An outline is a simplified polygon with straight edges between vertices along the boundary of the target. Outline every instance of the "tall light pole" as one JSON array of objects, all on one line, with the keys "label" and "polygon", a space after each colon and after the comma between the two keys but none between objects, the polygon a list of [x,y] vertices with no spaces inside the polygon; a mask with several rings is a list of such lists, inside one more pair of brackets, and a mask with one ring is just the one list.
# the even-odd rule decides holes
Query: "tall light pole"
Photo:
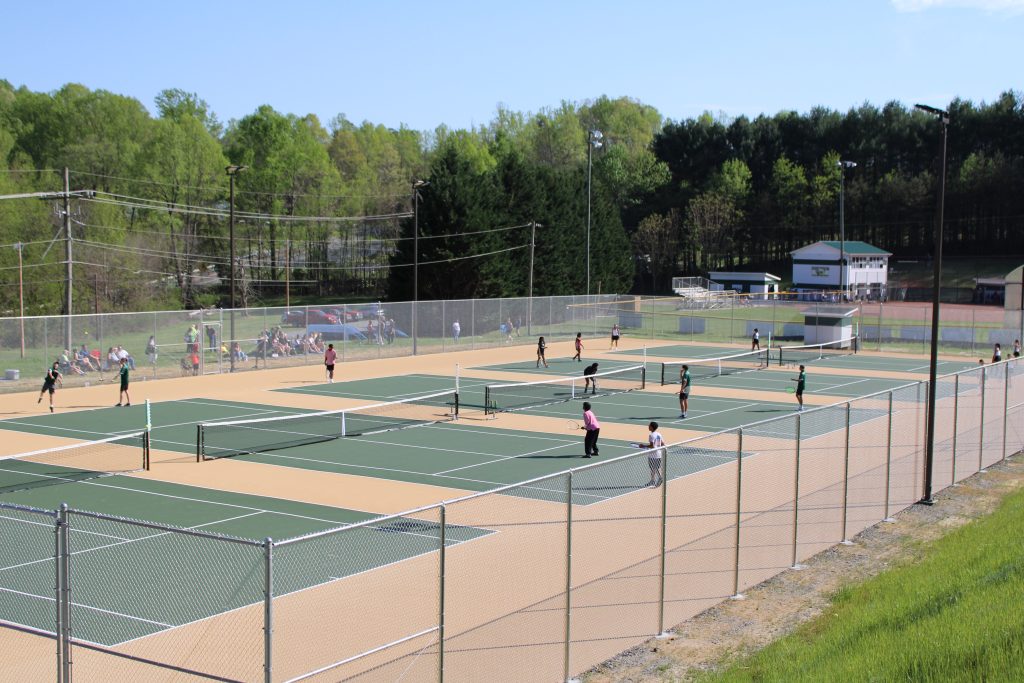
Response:
[{"label": "tall light pole", "polygon": [[924,497],[920,502],[929,505],[933,504],[932,493],[932,472],[934,460],[937,357],[940,311],[940,294],[944,209],[944,200],[946,173],[946,159],[948,126],[950,119],[947,111],[916,103],[915,108],[935,116],[942,124],[942,138],[940,184],[937,203],[937,218],[934,231],[933,278],[933,292],[929,378]]},{"label": "tall light pole", "polygon": [[846,287],[845,279],[846,275],[845,240],[845,219],[844,196],[845,173],[846,169],[851,169],[857,166],[856,162],[839,160],[837,164],[840,168],[840,200],[839,215],[840,237],[840,279],[839,281],[841,296],[844,301],[846,300]]},{"label": "tall light pole", "polygon": [[590,293],[591,269],[591,209],[592,187],[592,156],[593,150],[601,147],[603,136],[602,132],[598,130],[588,130],[588,164],[587,187],[587,219],[586,242],[586,293],[589,298]]},{"label": "tall light pole", "polygon": [[419,180],[415,180],[412,184],[413,201],[414,209],[414,239],[413,243],[414,253],[414,273],[412,315],[412,327],[413,355],[417,355],[418,335],[418,321],[417,317],[418,301],[418,269],[419,261],[418,238],[418,207],[422,197],[421,196],[419,190],[429,186],[429,181]]},{"label": "tall light pole", "polygon": [[235,176],[248,168],[243,165],[228,165],[225,170],[229,178],[229,235],[230,263],[229,267],[230,279],[230,340],[229,344],[230,372],[235,372],[235,361],[234,344],[236,343],[235,330],[236,284],[236,263],[234,234],[235,182]]}]

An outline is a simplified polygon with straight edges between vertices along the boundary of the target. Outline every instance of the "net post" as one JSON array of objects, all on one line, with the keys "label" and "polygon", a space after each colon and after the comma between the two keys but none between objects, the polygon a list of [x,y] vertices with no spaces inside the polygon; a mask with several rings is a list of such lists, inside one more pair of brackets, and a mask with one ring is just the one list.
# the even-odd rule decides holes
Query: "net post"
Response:
[{"label": "net post", "polygon": [[643,347],[643,363],[644,367],[646,367],[647,361],[647,346],[646,343]]},{"label": "net post", "polygon": [[795,464],[794,491],[793,529],[792,548],[792,559],[791,568],[795,570],[801,570],[805,566],[798,564],[798,521],[800,486],[800,466],[801,444],[801,414],[797,413],[796,417]]},{"label": "net post", "polygon": [[485,386],[485,391],[484,410],[485,416],[489,415],[493,415],[495,411],[492,409],[491,390],[489,385]]},{"label": "net post", "polygon": [[742,600],[746,597],[739,591],[739,581],[741,522],[742,468],[743,433],[742,426],[737,431],[738,438],[736,459],[737,465],[736,490],[736,508],[735,523],[736,527],[734,545],[733,591],[732,600]]},{"label": "net post", "polygon": [[641,367],[641,384],[640,389],[642,390],[646,388],[646,366]]},{"label": "net post", "polygon": [[666,383],[665,379],[666,369],[666,365],[663,361],[661,364],[661,381],[660,383],[663,387]]},{"label": "net post", "polygon": [[457,395],[460,390],[460,366],[457,362],[455,365],[455,391]]},{"label": "net post", "polygon": [[850,449],[851,401],[846,402],[845,427],[844,466],[843,493],[842,528],[842,545],[852,545],[853,543],[847,537],[848,507],[849,477]]},{"label": "net post", "polygon": [[151,441],[151,436],[149,430],[143,433],[142,456],[143,464],[143,470],[148,471],[151,467],[150,447]]},{"label": "net post", "polygon": [[457,420],[459,418],[460,410],[460,396],[458,391],[456,391],[453,397],[453,419]]},{"label": "net post", "polygon": [[572,588],[572,528],[573,470],[570,469],[567,474],[566,495],[566,555],[565,559],[566,569],[565,585],[566,589],[564,624],[564,645],[563,680],[570,681],[570,660]]},{"label": "net post", "polygon": [[981,379],[980,392],[981,396],[980,405],[979,428],[979,447],[978,472],[984,472],[983,464],[984,444],[985,414],[985,400],[987,372],[987,367],[982,367],[981,372]]},{"label": "net post", "polygon": [[203,458],[203,443],[204,435],[203,424],[200,423],[196,425],[197,432],[196,443],[197,444],[196,451],[196,462],[202,462]]},{"label": "net post", "polygon": [[341,433],[342,437],[347,436],[346,413],[342,411],[341,416]]},{"label": "net post", "polygon": [[145,428],[146,432],[150,432],[152,428],[151,409],[151,402],[148,397],[145,401]]},{"label": "net post", "polygon": [[268,537],[264,540],[265,556],[264,597],[264,679],[265,683],[272,683],[273,618],[273,543],[272,538]]},{"label": "net post", "polygon": [[442,502],[439,507],[439,556],[438,577],[439,581],[438,646],[438,682],[443,683],[444,677],[444,655],[445,621],[446,598],[445,594],[446,580],[446,505]]}]

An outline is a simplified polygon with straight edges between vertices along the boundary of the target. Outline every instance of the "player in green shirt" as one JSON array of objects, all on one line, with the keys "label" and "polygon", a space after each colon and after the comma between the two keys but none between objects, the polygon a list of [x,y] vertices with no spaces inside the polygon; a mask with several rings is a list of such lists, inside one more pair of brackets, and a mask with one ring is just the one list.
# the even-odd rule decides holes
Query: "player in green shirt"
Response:
[{"label": "player in green shirt", "polygon": [[681,368],[680,373],[680,378],[681,388],[679,394],[680,412],[680,418],[685,418],[688,407],[688,399],[692,383],[691,376],[688,365],[683,364]]},{"label": "player in green shirt", "polygon": [[795,394],[798,402],[798,411],[803,411],[803,397],[806,381],[805,365],[800,365],[800,371],[798,377],[792,379],[797,382]]},{"label": "player in green shirt", "polygon": [[120,360],[120,369],[118,377],[120,381],[119,403],[114,407],[120,407],[123,405],[127,407],[131,405],[129,391],[129,368],[126,358]]}]

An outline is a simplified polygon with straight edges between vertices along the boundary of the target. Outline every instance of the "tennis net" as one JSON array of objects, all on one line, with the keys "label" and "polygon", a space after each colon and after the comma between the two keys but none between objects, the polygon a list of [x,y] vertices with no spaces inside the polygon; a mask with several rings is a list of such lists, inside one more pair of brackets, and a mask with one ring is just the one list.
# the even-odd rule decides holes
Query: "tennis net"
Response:
[{"label": "tennis net", "polygon": [[824,359],[855,354],[858,348],[858,336],[830,342],[818,344],[779,347],[779,365],[790,365],[811,362]]},{"label": "tennis net", "polygon": [[340,438],[363,435],[454,420],[458,418],[458,393],[453,390],[346,409],[263,418],[205,423],[197,424],[197,460],[201,461],[245,454],[252,454],[328,441]]},{"label": "tennis net", "polygon": [[18,454],[0,458],[0,493],[8,493],[50,485],[54,485],[86,480],[109,475],[134,472],[149,468],[149,436],[146,431],[109,437],[99,440]]},{"label": "tennis net", "polygon": [[587,395],[611,395],[645,388],[645,369],[642,364],[599,373],[589,376],[592,386],[587,386],[587,377],[577,376],[530,382],[489,385],[485,386],[485,414],[495,414],[499,412],[514,410],[567,401]]},{"label": "tennis net", "polygon": [[767,367],[769,362],[769,349],[753,351],[714,358],[697,359],[686,361],[674,361],[661,364],[661,385],[669,384],[679,380],[681,370],[683,365],[687,365],[692,377],[697,378],[708,378],[758,370]]}]

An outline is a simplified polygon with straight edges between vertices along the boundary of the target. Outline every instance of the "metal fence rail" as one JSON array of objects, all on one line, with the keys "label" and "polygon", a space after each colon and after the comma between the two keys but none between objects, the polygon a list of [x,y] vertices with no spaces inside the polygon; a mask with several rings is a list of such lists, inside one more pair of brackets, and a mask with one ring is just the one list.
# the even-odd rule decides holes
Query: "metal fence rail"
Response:
[{"label": "metal fence rail", "polygon": [[[21,681],[181,679],[203,681],[470,681],[514,677],[534,681],[565,680],[727,598],[800,563],[918,501],[923,495],[927,384],[923,382],[670,445],[661,452],[642,452],[366,522],[280,541],[239,539],[77,510],[44,511],[0,503],[0,638],[33,655],[8,662],[10,648],[0,656]],[[933,480],[938,491],[1024,448],[1024,363],[1014,359],[939,378],[937,446]]]}]

